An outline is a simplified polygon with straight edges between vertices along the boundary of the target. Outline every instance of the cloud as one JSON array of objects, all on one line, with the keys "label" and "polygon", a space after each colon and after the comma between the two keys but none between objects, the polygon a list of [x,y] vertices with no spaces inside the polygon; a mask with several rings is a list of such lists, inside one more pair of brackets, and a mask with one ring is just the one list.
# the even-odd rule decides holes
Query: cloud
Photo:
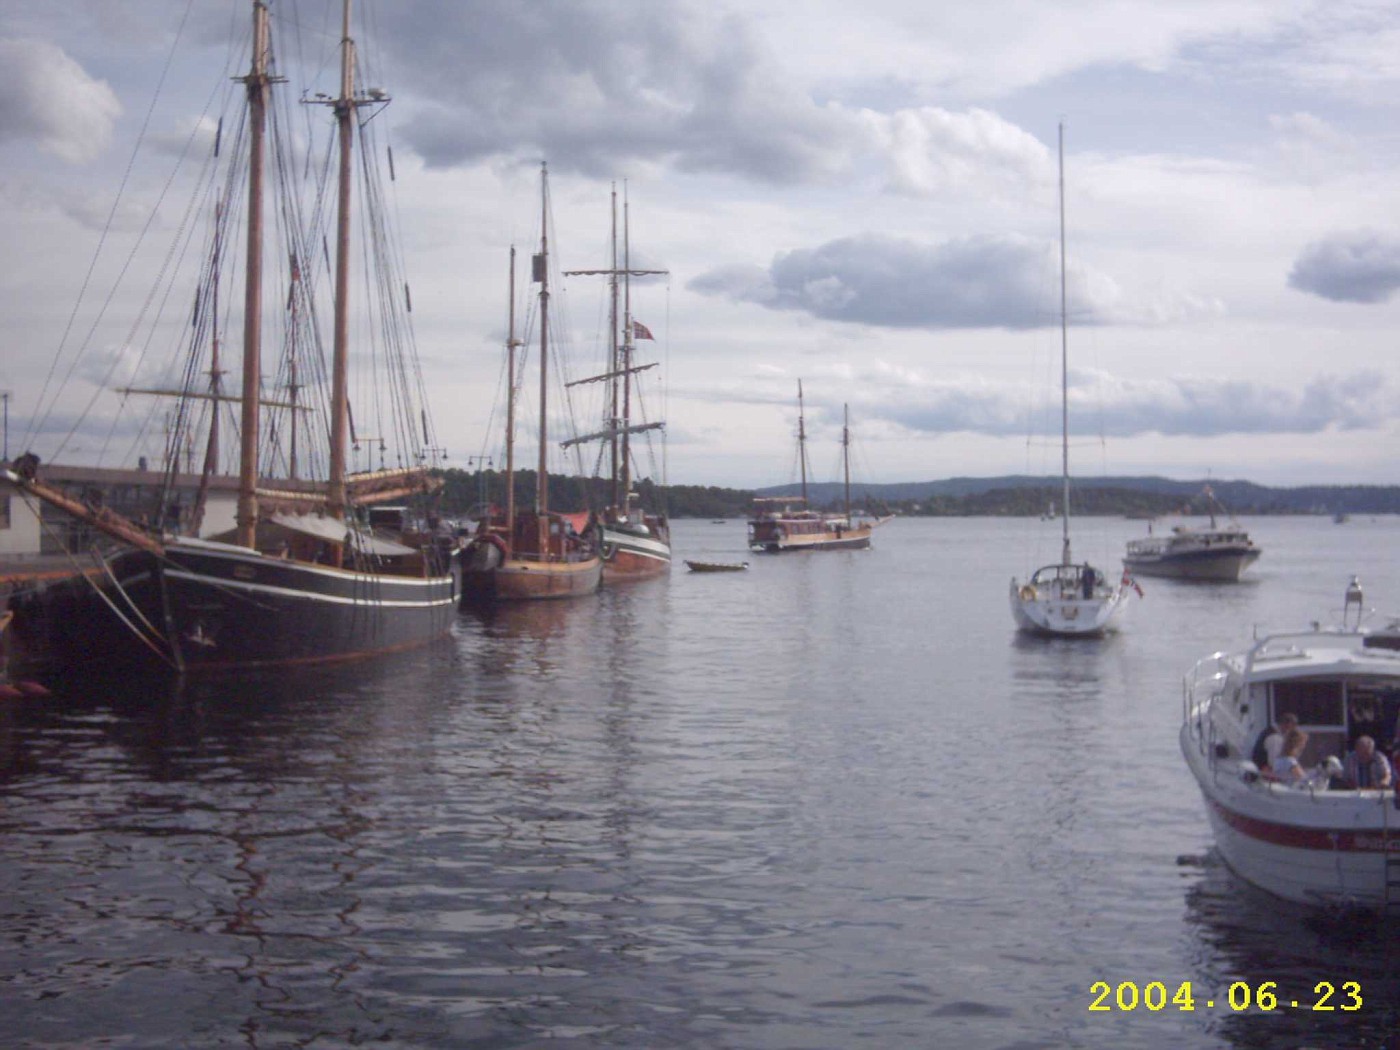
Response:
[{"label": "cloud", "polygon": [[[980,235],[929,245],[884,235],[868,233],[778,255],[767,270],[756,266],[733,265],[715,268],[688,283],[693,291],[762,305],[771,309],[799,311],[822,319],[897,328],[986,328],[1029,329],[1059,323],[1058,264],[1052,244],[1016,235]],[[1109,275],[1070,261],[1067,310],[1074,324],[1157,323],[1219,312],[1218,302],[1185,296],[1153,303],[1130,301]]]},{"label": "cloud", "polygon": [[551,167],[603,178],[640,165],[663,164],[685,172],[721,174],[771,184],[827,184],[873,177],[892,192],[924,196],[957,187],[1014,184],[1051,177],[1047,150],[1033,137],[985,108],[959,112],[929,106],[884,113],[816,99],[809,87],[789,75],[750,17],[683,0],[659,6],[577,0],[566,6],[497,5],[490,18],[454,5],[441,8],[442,29],[427,35],[421,9],[387,12],[410,86],[432,101],[419,105],[402,130],[429,167],[450,167],[492,159],[516,164],[548,157]]},{"label": "cloud", "polygon": [[983,185],[990,179],[1021,186],[1055,177],[1049,151],[1038,139],[990,111],[974,108],[962,114],[935,107],[899,110],[887,115],[864,111],[861,115],[872,148],[887,159],[890,189],[915,196],[927,196],[947,189]]},{"label": "cloud", "polygon": [[0,79],[8,86],[0,96],[0,141],[34,139],[42,150],[74,164],[94,160],[109,143],[114,123],[121,114],[121,105],[107,83],[93,79],[59,47],[45,41],[0,38]]},{"label": "cloud", "polygon": [[1287,280],[1291,287],[1337,302],[1376,303],[1387,301],[1400,287],[1400,238],[1373,231],[1360,230],[1332,234],[1307,246],[1296,259]]},{"label": "cloud", "polygon": [[[1363,371],[1345,376],[1318,375],[1300,388],[1281,388],[1248,381],[1225,381],[1217,378],[1125,379],[1094,370],[1073,370],[1070,375],[1070,420],[1072,433],[1121,438],[1157,434],[1175,437],[1218,437],[1235,434],[1255,435],[1316,434],[1329,429],[1354,430],[1379,426],[1400,412],[1400,399],[1379,371]],[[813,408],[839,417],[840,401],[849,398],[863,421],[893,423],[907,432],[937,435],[972,433],[993,436],[1025,436],[1032,427],[1029,407],[1035,399],[1024,386],[976,377],[930,381],[910,372],[876,366],[855,377],[831,404],[822,403],[821,384],[811,383]],[[1058,435],[1058,394],[1056,390],[1053,426],[1048,427]],[[851,399],[849,389],[862,392]]]}]

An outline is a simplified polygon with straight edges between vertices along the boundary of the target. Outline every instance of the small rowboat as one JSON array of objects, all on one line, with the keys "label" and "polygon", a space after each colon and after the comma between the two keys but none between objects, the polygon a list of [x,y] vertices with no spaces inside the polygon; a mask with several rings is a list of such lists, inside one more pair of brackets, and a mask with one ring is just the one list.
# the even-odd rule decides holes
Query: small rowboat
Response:
[{"label": "small rowboat", "polygon": [[692,561],[686,560],[685,564],[691,572],[729,572],[746,571],[749,567],[747,562],[739,563],[717,563]]}]

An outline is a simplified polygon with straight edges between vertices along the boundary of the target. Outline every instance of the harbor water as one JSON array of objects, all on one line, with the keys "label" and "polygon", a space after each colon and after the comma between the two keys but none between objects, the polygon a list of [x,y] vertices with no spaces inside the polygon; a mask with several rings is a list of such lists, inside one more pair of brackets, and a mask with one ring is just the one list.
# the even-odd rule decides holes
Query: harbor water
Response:
[{"label": "harbor water", "polygon": [[[1311,914],[1243,886],[1216,858],[1201,798],[1178,753],[1182,677],[1199,657],[1247,643],[1254,625],[1294,626],[1339,615],[1347,580],[1359,574],[1370,606],[1400,613],[1399,519],[1249,518],[1264,558],[1235,586],[1144,580],[1117,634],[1098,640],[1038,640],[1015,633],[1007,584],[1059,555],[1059,523],[1000,519],[899,519],[878,530],[872,551],[764,557],[744,550],[744,522],[676,521],[672,576],[583,599],[463,614],[440,644],[368,663],[194,682],[58,680],[52,697],[5,702],[0,719],[0,1008],[7,1046],[979,1048],[1391,1048],[1400,1025],[1400,928],[1363,917]],[[1125,540],[1146,533],[1141,522],[1090,518],[1075,522],[1075,554],[1116,575]],[[745,573],[687,574],[683,559],[750,562]],[[1359,983],[1360,1010],[1312,1009],[1343,1004],[1343,982]],[[1271,981],[1278,1009],[1258,1008]]]}]

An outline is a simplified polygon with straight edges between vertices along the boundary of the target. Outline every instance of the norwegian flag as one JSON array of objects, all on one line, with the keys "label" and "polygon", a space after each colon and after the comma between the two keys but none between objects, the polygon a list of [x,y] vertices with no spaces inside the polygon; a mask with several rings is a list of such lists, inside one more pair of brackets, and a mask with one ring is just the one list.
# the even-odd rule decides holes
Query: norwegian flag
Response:
[{"label": "norwegian flag", "polygon": [[654,341],[654,337],[651,332],[646,326],[639,322],[634,320],[632,324],[633,339],[642,339]]}]

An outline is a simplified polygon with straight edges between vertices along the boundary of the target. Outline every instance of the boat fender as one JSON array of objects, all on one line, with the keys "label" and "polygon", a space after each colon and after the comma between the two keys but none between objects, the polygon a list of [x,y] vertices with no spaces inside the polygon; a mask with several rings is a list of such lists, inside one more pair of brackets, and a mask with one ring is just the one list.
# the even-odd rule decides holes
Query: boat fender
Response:
[{"label": "boat fender", "polygon": [[35,697],[46,697],[51,696],[50,690],[41,684],[33,681],[24,680],[15,683],[21,692],[28,696]]},{"label": "boat fender", "polygon": [[1037,596],[1036,588],[1028,584],[1022,586],[1019,591],[1019,597],[1024,602],[1034,601]]}]

